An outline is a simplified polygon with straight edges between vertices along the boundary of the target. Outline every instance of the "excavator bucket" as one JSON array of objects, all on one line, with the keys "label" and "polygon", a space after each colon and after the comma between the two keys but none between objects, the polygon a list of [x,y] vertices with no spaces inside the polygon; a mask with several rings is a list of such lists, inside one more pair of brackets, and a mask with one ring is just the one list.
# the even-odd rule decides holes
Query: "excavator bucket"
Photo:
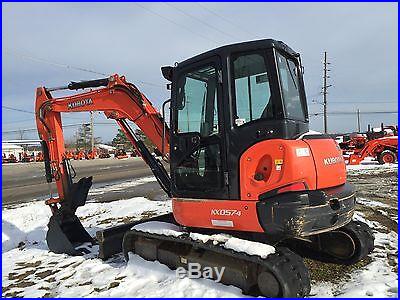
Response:
[{"label": "excavator bucket", "polygon": [[72,184],[69,195],[64,201],[60,203],[60,207],[50,219],[48,226],[48,231],[46,237],[47,245],[52,252],[59,253],[65,253],[71,255],[81,255],[89,251],[82,245],[86,243],[92,244],[96,242],[84,228],[79,219],[75,214],[76,209],[80,206],[85,205],[88,193],[89,190],[92,184],[92,177],[84,177],[77,182]]},{"label": "excavator bucket", "polygon": [[89,243],[93,244],[94,242],[93,238],[87,232],[82,225],[78,217],[74,215],[66,221],[65,220],[61,221],[57,216],[51,216],[48,226],[48,231],[46,237],[47,244],[50,250],[55,253],[63,253],[71,255],[81,255],[85,253],[85,248],[79,248],[85,243]]}]

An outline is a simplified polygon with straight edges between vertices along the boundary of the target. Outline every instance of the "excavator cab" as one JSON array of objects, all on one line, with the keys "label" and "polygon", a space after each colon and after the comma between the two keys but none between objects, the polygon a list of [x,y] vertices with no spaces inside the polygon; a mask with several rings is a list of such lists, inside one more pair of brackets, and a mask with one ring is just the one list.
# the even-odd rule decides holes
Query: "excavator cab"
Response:
[{"label": "excavator cab", "polygon": [[171,101],[171,151],[170,155],[171,165],[172,193],[178,197],[210,198],[221,199],[240,199],[239,172],[240,155],[247,149],[258,142],[269,139],[293,139],[308,131],[308,114],[302,74],[303,69],[299,55],[282,42],[271,40],[262,40],[221,47],[186,60],[173,67],[163,67],[164,77],[172,82]]}]

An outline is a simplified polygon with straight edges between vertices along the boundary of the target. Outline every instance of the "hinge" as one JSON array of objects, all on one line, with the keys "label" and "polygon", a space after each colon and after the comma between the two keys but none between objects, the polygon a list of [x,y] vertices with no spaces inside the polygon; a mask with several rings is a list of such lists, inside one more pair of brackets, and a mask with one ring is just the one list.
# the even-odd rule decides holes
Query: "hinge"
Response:
[{"label": "hinge", "polygon": [[229,173],[228,172],[224,172],[224,176],[225,184],[227,187],[229,184],[229,174],[228,176]]},{"label": "hinge", "polygon": [[222,70],[218,70],[218,83],[222,84],[223,80],[222,82]]}]

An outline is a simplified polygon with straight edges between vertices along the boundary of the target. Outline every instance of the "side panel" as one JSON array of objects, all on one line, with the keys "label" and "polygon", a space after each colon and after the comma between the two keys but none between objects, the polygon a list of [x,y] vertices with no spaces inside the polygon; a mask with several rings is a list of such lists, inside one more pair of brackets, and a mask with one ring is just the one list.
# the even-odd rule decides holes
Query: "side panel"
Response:
[{"label": "side panel", "polygon": [[333,139],[303,139],[310,147],[310,149],[314,158],[316,171],[317,171],[317,189],[322,189],[337,186],[346,183],[346,168],[343,156],[341,151],[339,147]]},{"label": "side panel", "polygon": [[221,230],[232,230],[256,232],[264,232],[258,220],[256,201],[221,200],[205,200],[181,198],[173,198],[173,211],[174,217],[179,224],[190,227],[205,228],[211,228]]},{"label": "side panel", "polygon": [[316,189],[316,174],[313,157],[307,143],[301,140],[291,140],[275,139],[260,142],[247,149],[240,158],[240,194],[241,200],[258,200],[260,195],[278,188],[286,186],[293,183],[304,183],[306,187],[311,190]]}]

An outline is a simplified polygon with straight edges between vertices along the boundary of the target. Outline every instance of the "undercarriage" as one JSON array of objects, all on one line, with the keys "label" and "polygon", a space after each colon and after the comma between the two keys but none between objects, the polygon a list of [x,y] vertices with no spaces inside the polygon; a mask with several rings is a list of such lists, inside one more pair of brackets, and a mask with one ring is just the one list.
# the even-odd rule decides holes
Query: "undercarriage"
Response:
[{"label": "undercarriage", "polygon": [[[224,268],[221,283],[236,286],[242,289],[243,293],[256,296],[277,297],[303,297],[308,295],[310,291],[310,281],[307,268],[304,264],[303,257],[338,264],[353,264],[365,258],[373,249],[373,242],[374,238],[371,231],[366,224],[358,221],[351,221],[346,225],[330,232],[318,234],[305,239],[286,239],[272,244],[267,235],[263,235],[241,232],[220,232],[213,230],[198,230],[181,227],[175,221],[172,214],[168,214],[123,225],[97,232],[97,238],[100,248],[99,256],[105,259],[120,251],[124,253],[125,259],[129,260],[130,253],[136,254],[147,260],[156,261],[166,265],[173,270],[180,267],[187,268],[190,263],[199,263],[201,267]],[[227,247],[226,243],[231,239],[236,239],[236,243],[243,244],[251,242],[251,246],[241,251]],[[265,245],[271,245],[275,252],[266,254],[262,252]],[[151,228],[152,223],[157,223],[158,229]],[[119,249],[116,245],[123,245]]]}]

